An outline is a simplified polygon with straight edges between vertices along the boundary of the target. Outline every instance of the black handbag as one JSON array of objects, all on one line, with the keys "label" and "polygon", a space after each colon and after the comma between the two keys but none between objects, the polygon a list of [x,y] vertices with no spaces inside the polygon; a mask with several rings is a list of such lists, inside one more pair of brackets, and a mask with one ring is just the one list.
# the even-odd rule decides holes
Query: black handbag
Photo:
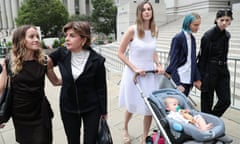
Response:
[{"label": "black handbag", "polygon": [[109,127],[106,120],[102,118],[100,118],[99,124],[98,135],[97,144],[113,144],[112,138]]},{"label": "black handbag", "polygon": [[12,102],[11,87],[10,88],[11,82],[11,75],[12,75],[10,67],[10,57],[7,56],[5,60],[5,62],[7,70],[7,80],[6,85],[0,97],[0,124],[2,123],[6,123],[10,118],[12,114],[12,110],[11,112],[12,106]]},{"label": "black handbag", "polygon": [[11,91],[10,85],[11,77],[9,74],[7,77],[7,81],[5,89],[3,91],[2,95],[0,97],[0,124],[3,123],[7,122],[10,119],[11,115],[11,110],[12,100],[12,96],[10,91]]}]

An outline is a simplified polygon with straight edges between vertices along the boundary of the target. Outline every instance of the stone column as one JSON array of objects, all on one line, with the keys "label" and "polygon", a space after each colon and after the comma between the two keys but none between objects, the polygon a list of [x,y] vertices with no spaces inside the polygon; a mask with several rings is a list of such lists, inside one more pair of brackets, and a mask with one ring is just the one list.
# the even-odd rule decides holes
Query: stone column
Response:
[{"label": "stone column", "polygon": [[86,0],[80,0],[79,3],[80,1],[79,5],[80,11],[80,15],[85,15],[86,13]]},{"label": "stone column", "polygon": [[7,15],[8,29],[13,29],[13,21],[12,12],[11,1],[7,0],[5,0],[6,14]]},{"label": "stone column", "polygon": [[7,18],[6,13],[5,0],[0,0],[1,13],[2,27],[2,28],[6,30],[7,28]]},{"label": "stone column", "polygon": [[75,13],[75,5],[74,0],[68,0],[67,3],[67,7],[69,14],[70,15],[74,15]]},{"label": "stone column", "polygon": [[92,12],[93,6],[91,0],[89,0],[89,6],[90,12]]},{"label": "stone column", "polygon": [[91,1],[92,0],[86,0],[86,12],[89,16],[92,11],[93,7]]},{"label": "stone column", "polygon": [[19,6],[19,1],[13,0],[11,0],[12,8],[12,18],[13,16],[14,27],[16,27],[15,19],[17,18]]},{"label": "stone column", "polygon": [[1,4],[0,2],[0,38],[1,36],[2,24],[2,17],[1,10],[2,12]]}]

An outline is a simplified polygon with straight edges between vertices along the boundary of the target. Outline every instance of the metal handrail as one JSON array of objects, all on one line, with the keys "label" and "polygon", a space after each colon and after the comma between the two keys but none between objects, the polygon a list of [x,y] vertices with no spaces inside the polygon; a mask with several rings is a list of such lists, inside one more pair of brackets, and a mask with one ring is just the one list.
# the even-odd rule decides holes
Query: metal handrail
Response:
[{"label": "metal handrail", "polygon": [[[236,93],[238,92],[236,91],[240,91],[240,69],[239,71],[240,65],[240,58],[230,57],[229,56],[228,61],[229,69],[231,77],[231,88],[232,102],[231,107],[240,110],[240,95]],[[99,52],[101,54],[106,58],[106,64],[107,68],[113,71],[116,71],[121,73],[123,70],[125,65],[124,64],[117,56],[117,48],[102,45],[100,46],[95,47],[95,50]],[[167,62],[168,56],[168,51],[157,50],[160,60],[165,67],[166,67],[165,64],[169,62]],[[191,93],[192,94],[196,96],[200,96],[200,92],[195,89],[193,89]]]}]

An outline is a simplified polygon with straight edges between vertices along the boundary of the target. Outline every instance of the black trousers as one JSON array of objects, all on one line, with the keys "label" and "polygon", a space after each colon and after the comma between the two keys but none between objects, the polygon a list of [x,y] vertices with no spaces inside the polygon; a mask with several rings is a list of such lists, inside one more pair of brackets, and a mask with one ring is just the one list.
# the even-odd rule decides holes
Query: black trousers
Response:
[{"label": "black trousers", "polygon": [[92,111],[86,113],[80,114],[69,113],[61,110],[61,115],[65,131],[67,138],[68,144],[80,144],[80,136],[82,121],[83,123],[83,130],[84,136],[83,134],[84,142],[82,143],[87,144],[96,144],[96,141],[98,132],[99,120],[101,115],[100,110],[101,109],[96,109]]},{"label": "black trousers", "polygon": [[[202,80],[201,97],[201,111],[215,115],[219,117],[221,117],[223,114],[227,109],[230,105],[231,103],[230,80],[230,75],[228,70],[227,65],[222,65],[210,64],[208,68],[208,70],[205,74]],[[216,104],[214,106],[214,92],[216,92],[217,100]]]}]

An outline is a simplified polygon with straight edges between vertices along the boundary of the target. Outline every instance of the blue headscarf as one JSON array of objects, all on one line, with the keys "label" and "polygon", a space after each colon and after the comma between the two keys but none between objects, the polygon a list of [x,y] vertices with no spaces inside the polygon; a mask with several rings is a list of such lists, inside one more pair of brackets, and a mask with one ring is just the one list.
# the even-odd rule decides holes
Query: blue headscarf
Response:
[{"label": "blue headscarf", "polygon": [[193,14],[189,14],[185,16],[183,22],[182,26],[182,30],[188,32],[188,33],[192,33],[191,28],[190,30],[190,25],[196,18]]}]

